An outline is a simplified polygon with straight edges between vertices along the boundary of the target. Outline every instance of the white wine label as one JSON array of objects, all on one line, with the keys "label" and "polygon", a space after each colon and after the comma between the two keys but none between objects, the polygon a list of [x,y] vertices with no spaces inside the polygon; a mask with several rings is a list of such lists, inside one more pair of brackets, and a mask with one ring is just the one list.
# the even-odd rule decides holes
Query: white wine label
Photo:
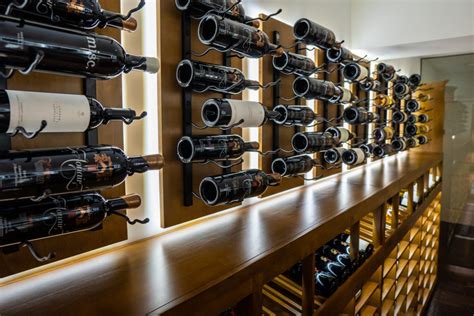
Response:
[{"label": "white wine label", "polygon": [[10,104],[10,121],[8,133],[12,133],[17,127],[23,127],[28,133],[36,132],[40,127],[43,120],[47,121],[47,127],[42,131],[51,133],[66,132],[83,132],[88,128],[91,116],[89,103],[87,97],[80,95],[57,94],[30,92],[7,90]]},{"label": "white wine label", "polygon": [[340,87],[341,91],[342,89],[343,95],[340,101],[341,102],[343,102],[347,103],[351,101],[352,93],[348,90],[344,88]]},{"label": "white wine label", "polygon": [[338,128],[338,129],[340,133],[340,137],[339,141],[342,142],[346,142],[351,138],[351,134],[349,130],[345,128]]},{"label": "white wine label", "polygon": [[232,117],[228,125],[232,125],[237,123],[243,119],[243,123],[238,125],[238,127],[246,128],[247,127],[259,127],[264,123],[265,119],[265,112],[264,108],[261,104],[257,102],[247,101],[243,101],[227,99],[227,100],[231,107],[232,111]]},{"label": "white wine label", "polygon": [[359,65],[360,73],[358,77],[357,77],[355,81],[360,81],[368,77],[369,73],[367,68]]},{"label": "white wine label", "polygon": [[359,148],[354,148],[352,149],[357,156],[357,161],[353,164],[356,165],[363,163],[365,159],[365,154],[363,150]]}]

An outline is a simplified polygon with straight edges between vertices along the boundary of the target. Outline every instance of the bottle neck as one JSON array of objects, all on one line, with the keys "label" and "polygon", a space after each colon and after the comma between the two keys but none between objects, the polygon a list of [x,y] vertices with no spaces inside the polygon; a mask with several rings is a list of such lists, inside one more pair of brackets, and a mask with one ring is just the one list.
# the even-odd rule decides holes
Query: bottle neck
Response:
[{"label": "bottle neck", "polygon": [[244,147],[244,151],[255,151],[259,149],[259,147],[260,147],[258,142],[244,142],[243,149]]},{"label": "bottle neck", "polygon": [[164,158],[160,155],[147,155],[149,156],[130,157],[128,160],[128,174],[131,175],[134,173],[143,173],[149,170],[157,170],[161,169],[164,165]]},{"label": "bottle neck", "polygon": [[260,87],[260,83],[258,81],[250,80],[244,80],[243,86],[245,87],[243,88],[248,88],[254,90],[258,90]]},{"label": "bottle neck", "polygon": [[124,16],[115,12],[108,11],[103,9],[99,18],[101,22],[100,27],[110,26],[118,29],[132,32],[136,30],[138,25],[137,20],[132,17],[125,20]]},{"label": "bottle neck", "polygon": [[138,56],[127,54],[126,53],[124,62],[125,64],[125,68],[124,72],[127,73],[131,71],[132,70],[141,70],[150,73],[157,73],[159,70],[159,61],[157,58]]},{"label": "bottle neck", "polygon": [[113,108],[105,108],[103,111],[103,124],[106,124],[111,121],[122,121],[128,124],[132,123],[133,121],[137,119],[141,119],[141,117],[137,117],[136,113],[133,109]]}]

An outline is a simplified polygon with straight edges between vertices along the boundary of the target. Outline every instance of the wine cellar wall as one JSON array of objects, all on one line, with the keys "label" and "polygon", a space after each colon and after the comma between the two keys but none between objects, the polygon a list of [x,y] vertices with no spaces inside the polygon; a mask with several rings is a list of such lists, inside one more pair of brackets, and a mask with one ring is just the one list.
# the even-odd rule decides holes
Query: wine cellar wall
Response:
[{"label": "wine cellar wall", "polygon": [[[7,89],[72,94],[85,94],[89,91],[89,97],[95,94],[97,99],[106,106],[115,107],[122,107],[122,84],[120,78],[104,81],[67,77],[58,75],[34,73],[27,76],[17,73],[10,79],[6,80]],[[35,243],[39,252],[44,254],[53,251],[57,254],[55,260],[59,260],[125,240],[127,239],[127,224],[122,219],[111,217],[103,224],[101,229],[91,232],[87,232],[39,241]],[[88,141],[88,133],[66,133],[62,134],[41,134],[33,140],[26,139],[20,135],[15,137],[11,140],[11,150],[21,150],[39,148],[70,147],[86,145]],[[0,278],[42,265],[33,258],[28,252],[23,249],[6,255],[0,254]],[[111,144],[123,148],[123,123],[113,122],[107,126],[99,127],[97,137],[96,144]],[[103,191],[104,197],[110,198],[117,197],[125,194],[125,188],[123,184],[115,188]],[[100,3],[104,8],[111,11],[120,12],[120,1],[107,0]],[[109,29],[99,31],[103,34],[110,36],[120,41],[120,31]],[[87,82],[91,85],[92,89],[86,90]]]}]

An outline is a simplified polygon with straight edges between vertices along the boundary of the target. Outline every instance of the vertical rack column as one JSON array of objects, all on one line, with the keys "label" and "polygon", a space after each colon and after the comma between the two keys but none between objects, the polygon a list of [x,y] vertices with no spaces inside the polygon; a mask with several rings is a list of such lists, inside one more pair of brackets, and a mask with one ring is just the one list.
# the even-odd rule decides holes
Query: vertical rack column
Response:
[{"label": "vertical rack column", "polygon": [[[94,100],[97,96],[97,87],[96,80],[87,78],[85,79],[84,80],[84,93],[87,97],[94,98]],[[98,145],[99,141],[98,133],[98,129],[94,129],[87,132],[86,137],[86,142],[87,146]]]},{"label": "vertical rack column", "polygon": [[[0,151],[7,151],[11,149],[11,138],[9,135],[5,134],[0,134]],[[0,76],[0,90],[4,90],[7,89],[7,78]],[[2,67],[0,67],[0,71],[3,72],[4,68]]]},{"label": "vertical rack column", "polygon": [[[273,123],[272,126],[272,140],[273,138],[272,150],[274,151],[280,148],[280,130],[278,125]],[[272,103],[273,108],[280,104],[280,82],[273,87],[273,105]],[[277,31],[273,31],[273,43],[276,45],[280,45],[280,33]],[[281,74],[277,69],[273,68],[273,82],[280,80]],[[273,153],[273,160],[279,157],[278,152]]]}]

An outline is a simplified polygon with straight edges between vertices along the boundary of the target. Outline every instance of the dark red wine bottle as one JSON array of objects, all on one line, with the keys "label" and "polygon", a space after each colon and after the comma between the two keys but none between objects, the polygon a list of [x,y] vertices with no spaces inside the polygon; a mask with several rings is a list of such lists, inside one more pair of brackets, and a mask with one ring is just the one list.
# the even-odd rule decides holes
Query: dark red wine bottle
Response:
[{"label": "dark red wine bottle", "polygon": [[338,139],[333,136],[332,134],[324,132],[300,132],[295,134],[292,138],[292,146],[294,150],[298,153],[313,153],[329,149],[338,146]]},{"label": "dark red wine bottle", "polygon": [[268,187],[278,185],[281,181],[281,174],[269,174],[257,169],[251,169],[245,171],[217,176],[207,177],[202,180],[199,187],[200,196],[203,202],[210,206],[240,202],[247,198],[258,196],[264,193]]},{"label": "dark red wine bottle", "polygon": [[245,142],[241,136],[237,135],[213,135],[211,136],[184,136],[178,141],[177,150],[178,157],[183,163],[198,162],[206,162],[210,160],[219,161],[230,159],[235,159],[241,157],[246,151],[255,151],[259,149],[259,142]]},{"label": "dark red wine bottle", "polygon": [[261,30],[252,26],[248,25],[232,20],[224,18],[214,14],[204,16],[200,22],[198,28],[198,35],[201,42],[206,45],[222,50],[231,50],[246,57],[255,58],[259,58],[265,55],[281,56],[284,52],[282,48],[270,42],[268,35]]},{"label": "dark red wine bottle", "polygon": [[113,215],[117,211],[136,208],[140,206],[141,202],[140,196],[136,195],[131,195],[119,198],[107,200],[97,193],[89,193],[80,195],[69,195],[50,197],[39,202],[33,202],[28,199],[23,199],[12,201],[6,201],[0,202],[0,247],[9,246],[22,243],[27,241],[31,241],[69,234],[93,229],[101,225],[108,216]]},{"label": "dark red wine bottle", "polygon": [[346,108],[343,113],[343,117],[345,122],[349,124],[356,125],[366,124],[374,122],[378,120],[379,116],[375,113],[367,111],[367,109],[360,107],[351,106],[351,107]]},{"label": "dark red wine bottle", "polygon": [[108,79],[116,77],[123,73],[127,73],[133,70],[140,70],[155,73],[159,70],[159,59],[131,55],[127,54],[121,45],[112,38],[91,33],[85,33],[46,25],[14,18],[0,16],[0,64],[7,68],[28,72],[28,70],[101,79]]},{"label": "dark red wine bottle", "polygon": [[0,153],[0,200],[27,197],[37,197],[55,194],[103,189],[115,186],[123,182],[127,176],[152,170],[157,170],[163,168],[163,158],[160,154],[140,157],[127,157],[120,148],[109,146],[96,146],[94,147],[60,148],[56,149],[39,149],[23,151],[15,151]]},{"label": "dark red wine bottle", "polygon": [[139,118],[133,109],[111,108],[104,108],[98,100],[81,95],[61,94],[19,91],[9,90],[0,90],[0,133],[13,133],[18,127],[22,127],[26,132],[31,133],[37,132],[44,120],[47,124],[42,133],[82,132],[98,128],[101,125],[106,124],[111,121],[122,121],[128,124],[132,123],[134,120],[143,118],[146,114],[145,111]]},{"label": "dark red wine bottle", "polygon": [[273,173],[277,173],[283,176],[293,176],[306,173],[312,170],[314,166],[318,165],[318,161],[306,155],[300,155],[302,156],[297,156],[282,158],[278,158],[273,161],[271,167]]},{"label": "dark red wine bottle", "polygon": [[259,89],[260,85],[258,81],[251,80],[247,80],[244,75],[240,70],[235,68],[193,61],[186,59],[178,64],[176,75],[177,81],[180,86],[184,88],[190,88],[197,92],[214,91],[214,92],[236,94],[241,92],[247,88],[255,90]]},{"label": "dark red wine bottle", "polygon": [[280,71],[285,74],[294,74],[306,76],[309,76],[316,72],[316,66],[313,60],[303,55],[293,53],[285,51],[281,56],[274,56],[272,61],[274,68]]},{"label": "dark red wine bottle", "polygon": [[280,115],[271,120],[278,125],[293,126],[307,126],[312,124],[317,118],[317,114],[310,108],[306,106],[290,105],[278,105],[272,110]]},{"label": "dark red wine bottle", "polygon": [[243,5],[239,3],[235,0],[175,0],[176,7],[181,11],[185,11],[189,12],[192,16],[201,18],[205,16],[210,13],[223,14],[227,18],[243,23],[251,25],[258,28],[260,24],[258,20],[253,19],[250,17],[246,16],[245,11]]},{"label": "dark red wine bottle", "polygon": [[293,90],[294,94],[298,97],[303,97],[308,100],[316,99],[333,103],[347,103],[357,100],[356,96],[351,93],[348,89],[338,86],[331,82],[308,77],[300,76],[295,79],[293,83]]},{"label": "dark red wine bottle", "polygon": [[385,156],[395,154],[396,152],[391,144],[380,144],[373,148],[373,154],[375,157],[382,158]]},{"label": "dark red wine bottle", "polygon": [[129,31],[135,31],[137,27],[137,22],[133,17],[127,18],[120,14],[102,9],[98,0],[38,0],[34,1],[28,0],[24,1],[26,6],[13,5],[19,3],[23,1],[13,0],[3,0],[0,4],[0,13],[3,14],[10,5],[12,9],[9,15],[15,17],[38,22],[77,29],[90,30],[98,27],[103,28],[108,26]]},{"label": "dark red wine bottle", "polygon": [[333,47],[327,50],[326,51],[326,57],[329,62],[334,63],[341,63],[345,64],[349,62],[353,61],[354,57],[351,51],[343,47]]},{"label": "dark red wine bottle", "polygon": [[327,49],[331,48],[338,45],[335,34],[330,30],[306,18],[302,18],[297,20],[293,28],[294,35],[296,39],[304,43],[309,45],[313,45],[320,48]]}]

